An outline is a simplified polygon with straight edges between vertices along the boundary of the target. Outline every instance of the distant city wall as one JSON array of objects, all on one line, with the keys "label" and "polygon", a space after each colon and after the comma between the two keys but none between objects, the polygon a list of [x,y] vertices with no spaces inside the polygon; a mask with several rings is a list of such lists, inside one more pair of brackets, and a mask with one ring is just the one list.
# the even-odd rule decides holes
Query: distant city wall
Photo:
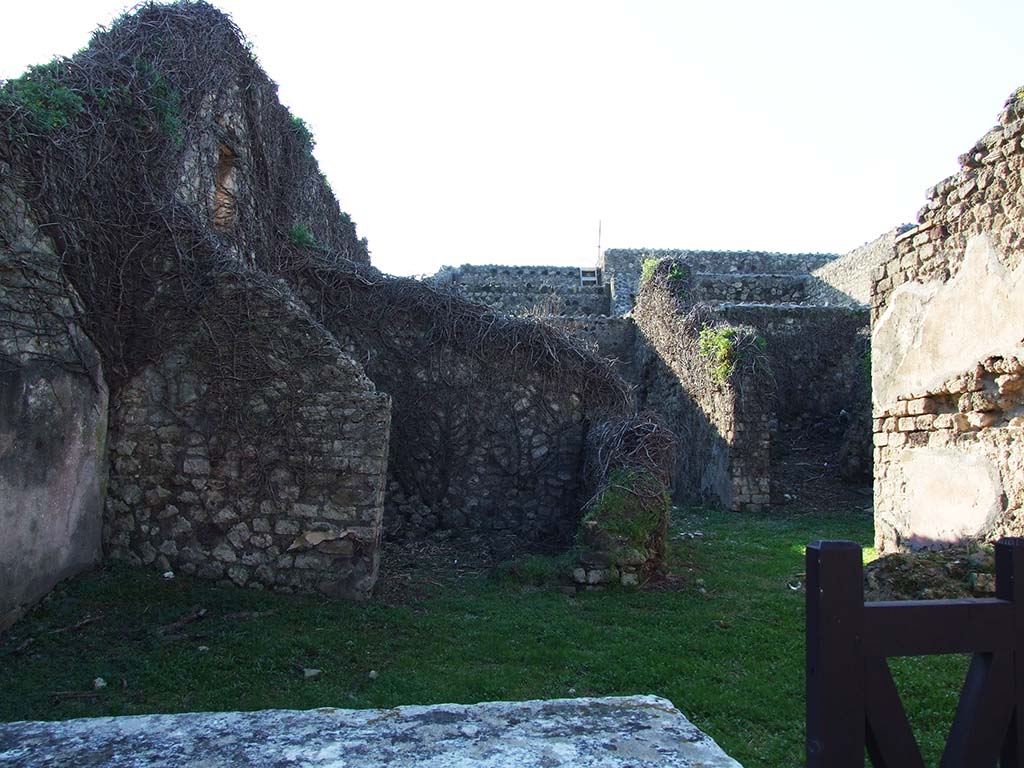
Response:
[{"label": "distant city wall", "polygon": [[581,269],[577,267],[474,265],[465,265],[458,267],[443,267],[439,272],[427,279],[435,285],[452,287],[468,298],[508,314],[541,316],[574,315],[609,315],[610,309],[608,289],[602,284],[600,269],[590,269],[590,282],[585,284],[581,278]]},{"label": "distant city wall", "polygon": [[[799,285],[804,278],[778,279],[777,276],[805,276],[837,257],[835,254],[787,254],[763,252],[717,251],[670,249],[606,249],[600,265],[604,281],[609,286],[612,311],[617,315],[624,315],[631,311],[639,291],[643,262],[649,259],[672,259],[696,274],[706,275],[704,282],[716,282],[732,293],[721,300],[746,301],[798,301],[805,291]],[[704,291],[709,295],[722,296],[721,287],[714,286]]]}]

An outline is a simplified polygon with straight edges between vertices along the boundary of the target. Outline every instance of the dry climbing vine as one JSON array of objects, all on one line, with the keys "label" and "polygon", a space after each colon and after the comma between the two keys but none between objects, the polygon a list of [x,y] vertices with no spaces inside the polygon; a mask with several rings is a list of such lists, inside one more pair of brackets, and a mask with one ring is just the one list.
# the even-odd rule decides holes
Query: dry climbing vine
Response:
[{"label": "dry climbing vine", "polygon": [[[145,368],[184,346],[212,392],[221,420],[251,443],[260,444],[281,425],[247,406],[272,377],[297,382],[288,365],[268,368],[268,359],[290,360],[286,339],[255,338],[244,299],[219,299],[224,282],[239,280],[304,314],[381,378],[407,433],[414,436],[453,403],[430,388],[456,393],[467,375],[479,386],[506,389],[510,381],[524,382],[530,396],[542,403],[555,396],[579,398],[591,413],[626,411],[630,393],[609,364],[554,327],[503,315],[416,280],[387,277],[370,266],[367,247],[333,196],[314,159],[310,129],[278,102],[275,84],[260,69],[242,35],[228,17],[202,1],[143,5],[96,33],[87,48],[70,58],[55,60],[0,86],[0,186],[17,187],[31,209],[40,236],[55,244],[61,278],[74,287],[77,323],[98,349],[113,394]],[[328,346],[305,363],[326,366],[341,347]],[[448,442],[462,439],[457,419],[438,433]],[[492,403],[470,403],[484,412]]]}]

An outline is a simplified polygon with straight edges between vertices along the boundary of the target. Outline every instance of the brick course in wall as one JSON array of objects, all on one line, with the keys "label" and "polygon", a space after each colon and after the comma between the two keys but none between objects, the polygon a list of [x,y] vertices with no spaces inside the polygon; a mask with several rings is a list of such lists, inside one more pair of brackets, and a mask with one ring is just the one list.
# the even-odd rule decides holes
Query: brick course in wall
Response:
[{"label": "brick course in wall", "polygon": [[919,225],[896,237],[894,257],[874,270],[872,282],[875,508],[876,546],[886,552],[908,547],[944,546],[967,538],[990,538],[1024,533],[1024,314],[1020,302],[1024,290],[1024,106],[1020,90],[1007,101],[996,126],[960,159],[961,171],[927,191],[927,202],[918,215]]}]

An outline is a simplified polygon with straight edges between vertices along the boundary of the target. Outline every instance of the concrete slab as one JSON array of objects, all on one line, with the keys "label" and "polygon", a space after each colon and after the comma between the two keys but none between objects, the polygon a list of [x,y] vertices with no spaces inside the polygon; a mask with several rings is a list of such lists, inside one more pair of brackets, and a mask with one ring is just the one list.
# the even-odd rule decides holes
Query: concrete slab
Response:
[{"label": "concrete slab", "polygon": [[0,766],[150,768],[161,766],[218,767],[361,768],[450,768],[527,766],[596,768],[742,768],[711,739],[690,723],[668,700],[653,696],[481,703],[476,705],[405,706],[386,710],[356,710],[330,709],[157,715],[0,724]]}]

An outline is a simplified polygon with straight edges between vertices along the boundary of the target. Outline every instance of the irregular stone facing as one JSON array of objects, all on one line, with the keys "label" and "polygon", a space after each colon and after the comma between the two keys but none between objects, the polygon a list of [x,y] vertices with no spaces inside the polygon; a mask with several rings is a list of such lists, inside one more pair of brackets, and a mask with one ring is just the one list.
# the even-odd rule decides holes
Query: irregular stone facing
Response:
[{"label": "irregular stone facing", "polygon": [[908,223],[884,233],[875,239],[814,270],[807,299],[809,303],[825,306],[869,307],[871,302],[871,287],[873,270],[893,259],[896,238],[913,227]]},{"label": "irregular stone facing", "polygon": [[511,315],[551,315],[596,316],[609,314],[609,295],[604,287],[588,287],[587,289],[571,291],[551,290],[522,290],[498,288],[470,288],[460,289],[461,293],[470,300],[487,305],[496,310]]},{"label": "irregular stone facing", "polygon": [[[740,367],[725,381],[715,380],[710,361],[699,351],[699,334],[705,322],[715,324],[715,315],[682,310],[669,312],[677,300],[669,286],[652,280],[644,286],[642,297],[634,313],[637,329],[636,373],[641,384],[638,394],[638,407],[654,411],[677,436],[676,462],[672,475],[676,499],[711,499],[734,511],[759,511],[770,503],[770,460],[771,434],[776,425],[773,404],[775,386],[768,370]],[[739,330],[750,334],[751,329],[744,327]]]},{"label": "irregular stone facing", "polygon": [[389,315],[387,325],[375,330],[357,326],[330,312],[331,302],[325,302],[324,323],[353,358],[360,360],[378,388],[392,397],[393,412],[385,503],[385,536],[411,541],[440,530],[490,539],[505,551],[509,544],[564,543],[571,539],[580,517],[580,488],[588,410],[580,392],[584,382],[568,377],[556,383],[535,368],[511,368],[502,359],[481,357],[438,342],[432,320],[400,308]]},{"label": "irregular stone facing", "polygon": [[60,277],[58,256],[52,240],[37,229],[27,203],[17,189],[9,167],[0,162],[0,532],[0,631],[18,618],[27,606],[45,594],[57,582],[97,563],[100,555],[100,519],[107,468],[105,445],[108,395],[96,348],[75,322],[80,305],[74,290]]},{"label": "irregular stone facing", "polygon": [[[720,300],[749,300],[742,296],[769,295],[774,291],[781,295],[786,292],[780,289],[782,282],[775,279],[779,275],[804,276],[836,258],[836,254],[788,254],[764,252],[742,252],[663,249],[609,249],[604,251],[600,265],[604,282],[610,287],[612,314],[625,315],[631,311],[639,293],[642,263],[649,258],[669,258],[686,266],[693,274],[734,275],[751,275],[768,276],[762,281],[746,281],[737,288],[730,287]],[[718,300],[719,293],[709,294],[701,300]],[[720,280],[720,286],[731,286],[731,283]]]},{"label": "irregular stone facing", "polygon": [[795,275],[696,273],[694,279],[690,301],[768,303],[775,304],[786,303],[793,304],[803,302],[807,296],[811,279],[810,275]]},{"label": "irregular stone facing", "polygon": [[961,171],[928,189],[926,205],[918,212],[918,225],[896,237],[894,257],[872,273],[872,318],[873,322],[885,311],[891,293],[903,283],[936,281],[944,283],[957,272],[964,259],[969,238],[986,232],[1007,268],[1014,270],[1024,258],[1024,139],[1024,103],[1019,89],[1007,100],[995,126],[979,140],[971,150],[960,157]]},{"label": "irregular stone facing", "polygon": [[439,283],[450,283],[470,288],[502,288],[515,289],[520,288],[572,291],[581,290],[580,268],[560,266],[533,266],[477,265],[465,264],[459,267],[443,266],[431,279]]},{"label": "irregular stone facing", "polygon": [[907,548],[946,546],[970,538],[994,539],[1024,533],[1024,353],[1017,357],[995,357],[924,392],[904,394],[888,407],[876,407],[873,424],[876,512],[876,546],[885,553]]},{"label": "irregular stone facing", "polygon": [[628,381],[633,380],[632,367],[633,352],[635,341],[635,325],[631,318],[600,316],[554,316],[542,317],[541,320],[560,328],[573,337],[581,340],[602,357],[612,359],[616,362],[618,372]]},{"label": "irregular stone facing", "polygon": [[[699,273],[687,262],[668,259],[658,267],[658,277],[644,285],[633,316],[638,325],[637,366],[640,406],[656,409],[681,437],[674,476],[677,496],[709,498],[735,510],[762,510],[781,489],[772,486],[771,447],[780,426],[810,430],[839,443],[847,473],[852,479],[867,474],[871,458],[867,372],[867,310],[841,306],[815,306],[791,302],[731,301],[729,297],[770,297],[777,288],[785,298],[799,298],[797,292],[787,293],[793,285],[805,289],[812,278],[806,274]],[[699,351],[702,327],[731,327],[755,341],[763,370],[751,371],[741,366],[725,381],[715,381],[707,357]],[[820,263],[820,259],[796,257],[782,260],[783,267],[793,270]],[[767,258],[739,254],[733,267],[758,267]],[[699,254],[692,263],[703,269],[711,257]]]},{"label": "irregular stone facing", "polygon": [[[776,388],[776,411],[779,422],[821,431],[844,428],[856,414],[868,419],[870,414],[867,356],[869,346],[867,308],[727,304],[718,306],[718,314],[733,324],[751,326],[766,341],[765,352],[771,362]],[[864,449],[870,450],[868,438]]]},{"label": "irregular stone facing", "polygon": [[443,267],[434,275],[425,279],[438,285],[453,288],[470,299],[509,314],[597,316],[610,314],[610,299],[607,287],[602,282],[600,269],[590,270],[595,283],[584,285],[581,281],[581,269],[577,267],[468,265],[457,267]]},{"label": "irregular stone facing", "polygon": [[1024,533],[1024,311],[1020,299],[1024,284],[1024,101],[1020,90],[1007,101],[995,127],[961,158],[961,172],[928,190],[928,202],[918,215],[919,225],[895,238],[895,255],[872,274],[872,338],[876,548],[885,553],[908,547],[945,546],[967,538],[991,539]]},{"label": "irregular stone facing", "polygon": [[266,767],[284,765],[375,768],[506,768],[513,766],[591,768],[743,768],[710,738],[690,723],[667,699],[651,696],[462,704],[407,706],[386,710],[352,710],[330,709],[164,715],[0,724],[0,766],[140,768],[189,765]]},{"label": "irregular stone facing", "polygon": [[[104,524],[104,546],[109,557],[231,584],[363,599],[369,597],[377,576],[390,422],[390,398],[377,392],[362,370],[280,285],[272,287],[243,275],[220,275],[206,315],[196,319],[196,328],[173,350],[119,389],[111,408],[111,472]],[[229,338],[249,353],[218,357]]]},{"label": "irregular stone facing", "polygon": [[396,411],[385,506],[385,533],[389,538],[414,540],[439,530],[471,535],[484,534],[503,549],[519,544],[567,542],[572,536],[580,516],[580,476],[587,422],[583,401],[573,394],[549,393],[542,378],[527,371],[519,372],[524,381],[485,382],[484,377],[472,377],[465,388],[452,387],[447,371],[433,367],[417,371],[423,386],[419,393],[410,393],[408,386],[390,389],[396,371],[371,360],[367,368],[383,390],[394,392]]}]

